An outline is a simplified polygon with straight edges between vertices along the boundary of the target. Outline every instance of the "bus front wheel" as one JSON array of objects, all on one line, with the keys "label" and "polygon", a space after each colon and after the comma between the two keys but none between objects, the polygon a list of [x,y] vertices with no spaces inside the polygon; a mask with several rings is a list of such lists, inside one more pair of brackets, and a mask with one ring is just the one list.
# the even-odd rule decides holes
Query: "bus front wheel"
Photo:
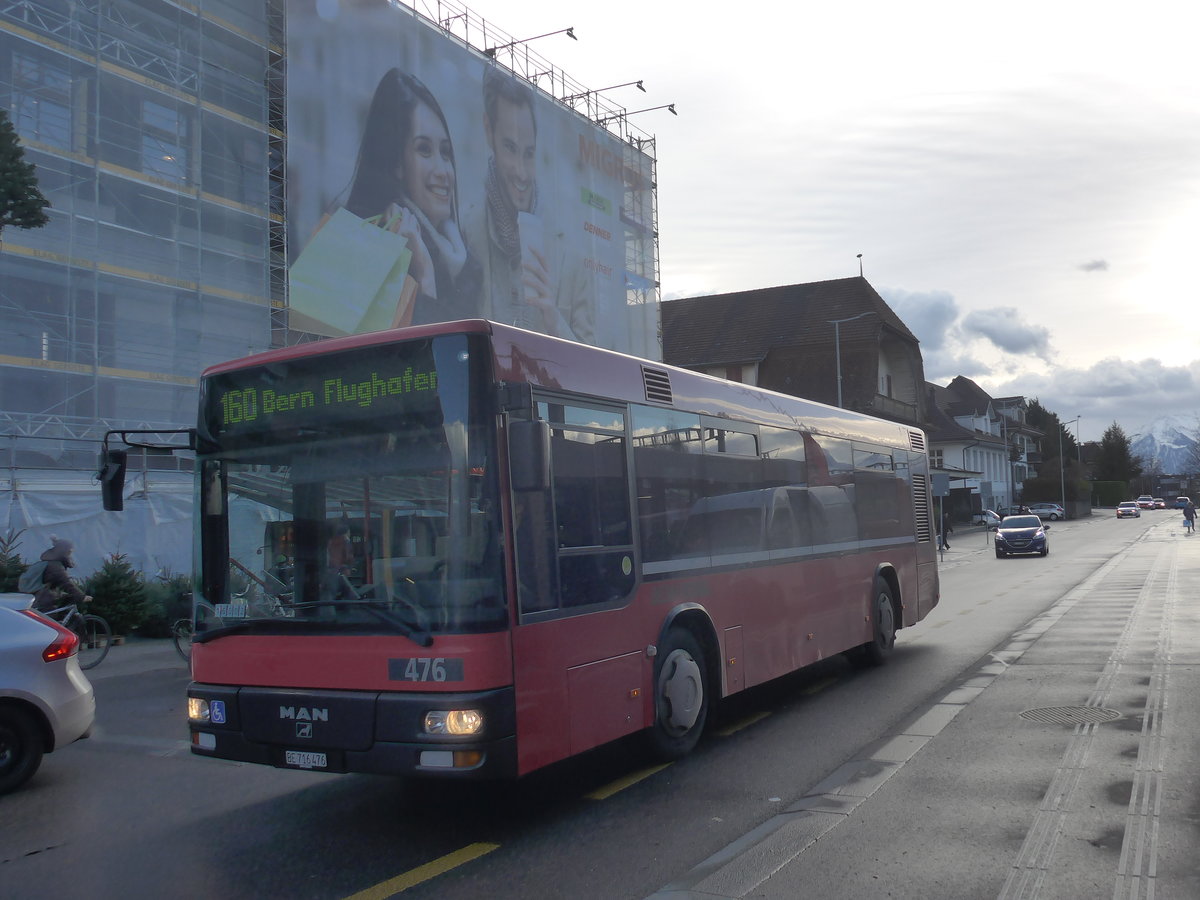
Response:
[{"label": "bus front wheel", "polygon": [[885,579],[876,576],[872,593],[871,613],[872,617],[872,639],[859,647],[856,660],[868,666],[878,666],[883,664],[894,648],[896,630],[895,619],[895,604],[891,587]]},{"label": "bus front wheel", "polygon": [[693,632],[683,627],[670,628],[658,652],[655,671],[655,720],[648,733],[651,750],[659,759],[672,760],[683,757],[695,747],[705,726],[709,704],[708,678],[703,650]]}]

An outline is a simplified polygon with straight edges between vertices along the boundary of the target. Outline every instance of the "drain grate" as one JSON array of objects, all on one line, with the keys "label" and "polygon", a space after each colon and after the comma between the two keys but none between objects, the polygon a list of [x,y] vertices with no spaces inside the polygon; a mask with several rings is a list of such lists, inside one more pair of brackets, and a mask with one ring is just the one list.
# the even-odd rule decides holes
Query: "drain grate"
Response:
[{"label": "drain grate", "polygon": [[1021,718],[1040,723],[1047,724],[1076,725],[1107,722],[1121,717],[1121,713],[1115,710],[1098,707],[1050,707],[1029,709],[1023,711],[1019,714]]}]

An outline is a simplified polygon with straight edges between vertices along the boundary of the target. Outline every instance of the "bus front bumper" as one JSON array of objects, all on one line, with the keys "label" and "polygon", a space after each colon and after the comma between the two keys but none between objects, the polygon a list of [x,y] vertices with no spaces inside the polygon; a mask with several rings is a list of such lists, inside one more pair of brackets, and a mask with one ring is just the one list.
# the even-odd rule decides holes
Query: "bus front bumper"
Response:
[{"label": "bus front bumper", "polygon": [[[191,751],[195,755],[310,771],[488,779],[512,778],[517,772],[514,705],[512,688],[466,693],[391,693],[236,687],[193,683],[188,690]],[[424,724],[431,711],[472,710],[482,716],[483,728],[475,735],[425,734]]]}]

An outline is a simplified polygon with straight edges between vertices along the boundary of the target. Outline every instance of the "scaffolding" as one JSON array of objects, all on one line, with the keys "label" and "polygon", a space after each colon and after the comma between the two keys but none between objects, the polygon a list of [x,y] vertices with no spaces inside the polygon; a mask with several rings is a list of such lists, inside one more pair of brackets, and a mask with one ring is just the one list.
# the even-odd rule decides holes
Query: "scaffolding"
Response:
[{"label": "scaffolding", "polygon": [[263,72],[270,60],[263,12],[250,16],[236,0],[215,0],[198,6],[128,0],[6,0],[0,3],[0,89],[50,207],[51,222],[43,229],[7,232],[0,262],[0,406],[5,436],[24,447],[31,439],[75,441],[100,434],[104,427],[154,423],[167,428],[195,420],[197,372],[208,364],[270,347],[272,298],[268,260],[268,167],[261,149],[268,133]]},{"label": "scaffolding", "polygon": [[[212,363],[309,338],[288,329],[286,198],[287,140],[287,0],[208,0],[202,5],[159,0],[0,0],[0,89],[51,207],[51,222],[43,230],[7,231],[0,261],[0,422],[11,447],[58,439],[65,448],[100,437],[106,428],[175,428],[195,422],[197,373]],[[529,46],[453,0],[389,1],[392,6],[428,21],[451,39],[508,67],[561,106],[622,141],[625,182],[620,214],[623,224],[626,303],[654,311],[660,298],[655,138],[630,125],[628,110],[571,78]],[[47,454],[66,464],[83,456],[65,449]],[[10,452],[10,465],[43,453]],[[660,341],[655,314],[652,339]]]}]

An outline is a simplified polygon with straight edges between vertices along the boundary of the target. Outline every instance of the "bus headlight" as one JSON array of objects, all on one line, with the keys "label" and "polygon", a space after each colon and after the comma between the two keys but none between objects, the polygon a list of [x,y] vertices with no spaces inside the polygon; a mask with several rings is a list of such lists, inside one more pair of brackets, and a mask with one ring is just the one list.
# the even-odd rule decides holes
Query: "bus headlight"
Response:
[{"label": "bus headlight", "polygon": [[481,734],[484,724],[483,711],[475,709],[461,709],[459,710],[436,710],[427,712],[424,721],[424,729],[427,734],[465,736]]},{"label": "bus headlight", "polygon": [[189,721],[193,722],[206,723],[210,722],[210,710],[208,700],[202,698],[188,697],[188,715]]}]

